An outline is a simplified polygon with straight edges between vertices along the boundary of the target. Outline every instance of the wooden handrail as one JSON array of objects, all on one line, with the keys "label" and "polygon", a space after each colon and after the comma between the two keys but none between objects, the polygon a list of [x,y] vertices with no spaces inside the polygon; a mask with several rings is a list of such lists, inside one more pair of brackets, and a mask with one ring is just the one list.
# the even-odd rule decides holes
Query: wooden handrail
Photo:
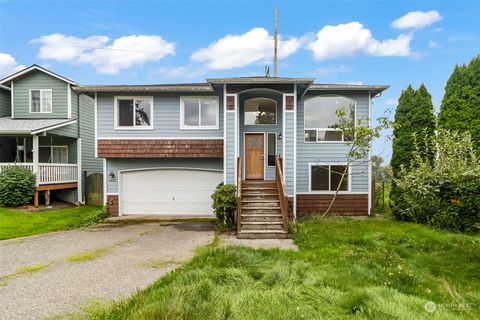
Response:
[{"label": "wooden handrail", "polygon": [[283,221],[283,225],[284,231],[288,231],[288,197],[286,192],[285,185],[283,177],[283,168],[282,164],[283,162],[281,156],[276,156],[275,160],[276,174],[276,184],[280,200],[281,209]]},{"label": "wooden handrail", "polygon": [[238,156],[237,161],[237,233],[240,232],[241,226],[241,217],[242,197],[242,158]]}]

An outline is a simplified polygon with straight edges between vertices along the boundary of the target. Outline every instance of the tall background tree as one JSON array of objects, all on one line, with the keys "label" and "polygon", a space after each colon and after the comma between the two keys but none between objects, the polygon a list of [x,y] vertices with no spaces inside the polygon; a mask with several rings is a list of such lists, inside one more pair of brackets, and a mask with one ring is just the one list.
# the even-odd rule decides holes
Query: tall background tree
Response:
[{"label": "tall background tree", "polygon": [[457,130],[461,132],[469,131],[478,155],[480,153],[480,54],[470,61],[469,65],[457,65],[450,77],[445,88],[445,94],[442,101],[438,120],[439,126],[446,129]]},{"label": "tall background tree", "polygon": [[[393,177],[397,178],[400,172],[402,165],[408,168],[411,164],[416,145],[424,145],[422,152],[424,158],[430,160],[433,158],[433,150],[429,142],[431,141],[435,133],[436,126],[436,122],[432,100],[431,96],[425,86],[422,83],[416,91],[410,85],[403,91],[399,99],[395,115],[395,124],[393,132],[392,155],[391,164]],[[395,194],[396,190],[395,185],[392,185],[392,192],[391,199],[395,201]]]}]

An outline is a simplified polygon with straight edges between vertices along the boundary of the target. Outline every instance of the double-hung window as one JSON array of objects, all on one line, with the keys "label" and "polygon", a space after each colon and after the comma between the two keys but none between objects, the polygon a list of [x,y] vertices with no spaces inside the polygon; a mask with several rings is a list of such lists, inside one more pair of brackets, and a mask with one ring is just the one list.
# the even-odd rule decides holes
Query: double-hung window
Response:
[{"label": "double-hung window", "polygon": [[349,168],[344,164],[310,164],[310,191],[336,191],[338,186],[340,185],[339,191],[349,191]]},{"label": "double-hung window", "polygon": [[180,129],[219,129],[219,102],[218,97],[180,97]]},{"label": "double-hung window", "polygon": [[52,89],[30,89],[30,113],[52,113]]},{"label": "double-hung window", "polygon": [[345,113],[345,120],[354,122],[355,116],[355,109],[356,101],[347,97],[339,96],[319,96],[305,100],[304,107],[305,118],[304,127],[305,142],[311,143],[320,142],[339,142],[350,141],[352,137],[345,136],[341,130],[338,127],[340,119],[336,112],[343,110]]},{"label": "double-hung window", "polygon": [[153,97],[115,97],[115,104],[116,111],[115,128],[117,129],[153,129]]}]

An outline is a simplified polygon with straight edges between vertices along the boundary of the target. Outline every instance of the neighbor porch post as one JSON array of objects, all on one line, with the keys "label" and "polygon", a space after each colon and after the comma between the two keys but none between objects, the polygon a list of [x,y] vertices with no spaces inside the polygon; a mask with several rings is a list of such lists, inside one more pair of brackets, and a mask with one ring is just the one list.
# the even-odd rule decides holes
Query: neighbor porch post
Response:
[{"label": "neighbor porch post", "polygon": [[77,141],[77,197],[78,203],[79,205],[83,203],[82,194],[83,196],[83,184],[82,177],[83,179],[82,170],[82,143],[81,138],[78,138]]},{"label": "neighbor porch post", "polygon": [[[33,173],[35,174],[36,178],[36,186],[34,194],[34,206],[38,208],[38,193],[37,188],[39,185],[40,176],[39,171],[39,139],[38,135],[34,135],[32,136],[33,146],[33,152],[32,156],[33,166]],[[26,149],[23,151],[26,152]]]}]

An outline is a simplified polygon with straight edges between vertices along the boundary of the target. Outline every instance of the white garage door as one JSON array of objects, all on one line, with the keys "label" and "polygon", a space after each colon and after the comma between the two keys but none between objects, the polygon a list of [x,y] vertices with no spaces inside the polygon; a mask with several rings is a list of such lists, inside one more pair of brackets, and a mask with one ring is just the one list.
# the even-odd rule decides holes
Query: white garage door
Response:
[{"label": "white garage door", "polygon": [[182,214],[202,215],[209,214],[213,214],[211,194],[219,183],[223,181],[223,173],[218,171],[181,169],[156,169],[154,170],[146,170],[125,172],[121,174],[121,183],[120,208],[121,214],[163,214],[167,215]]}]

